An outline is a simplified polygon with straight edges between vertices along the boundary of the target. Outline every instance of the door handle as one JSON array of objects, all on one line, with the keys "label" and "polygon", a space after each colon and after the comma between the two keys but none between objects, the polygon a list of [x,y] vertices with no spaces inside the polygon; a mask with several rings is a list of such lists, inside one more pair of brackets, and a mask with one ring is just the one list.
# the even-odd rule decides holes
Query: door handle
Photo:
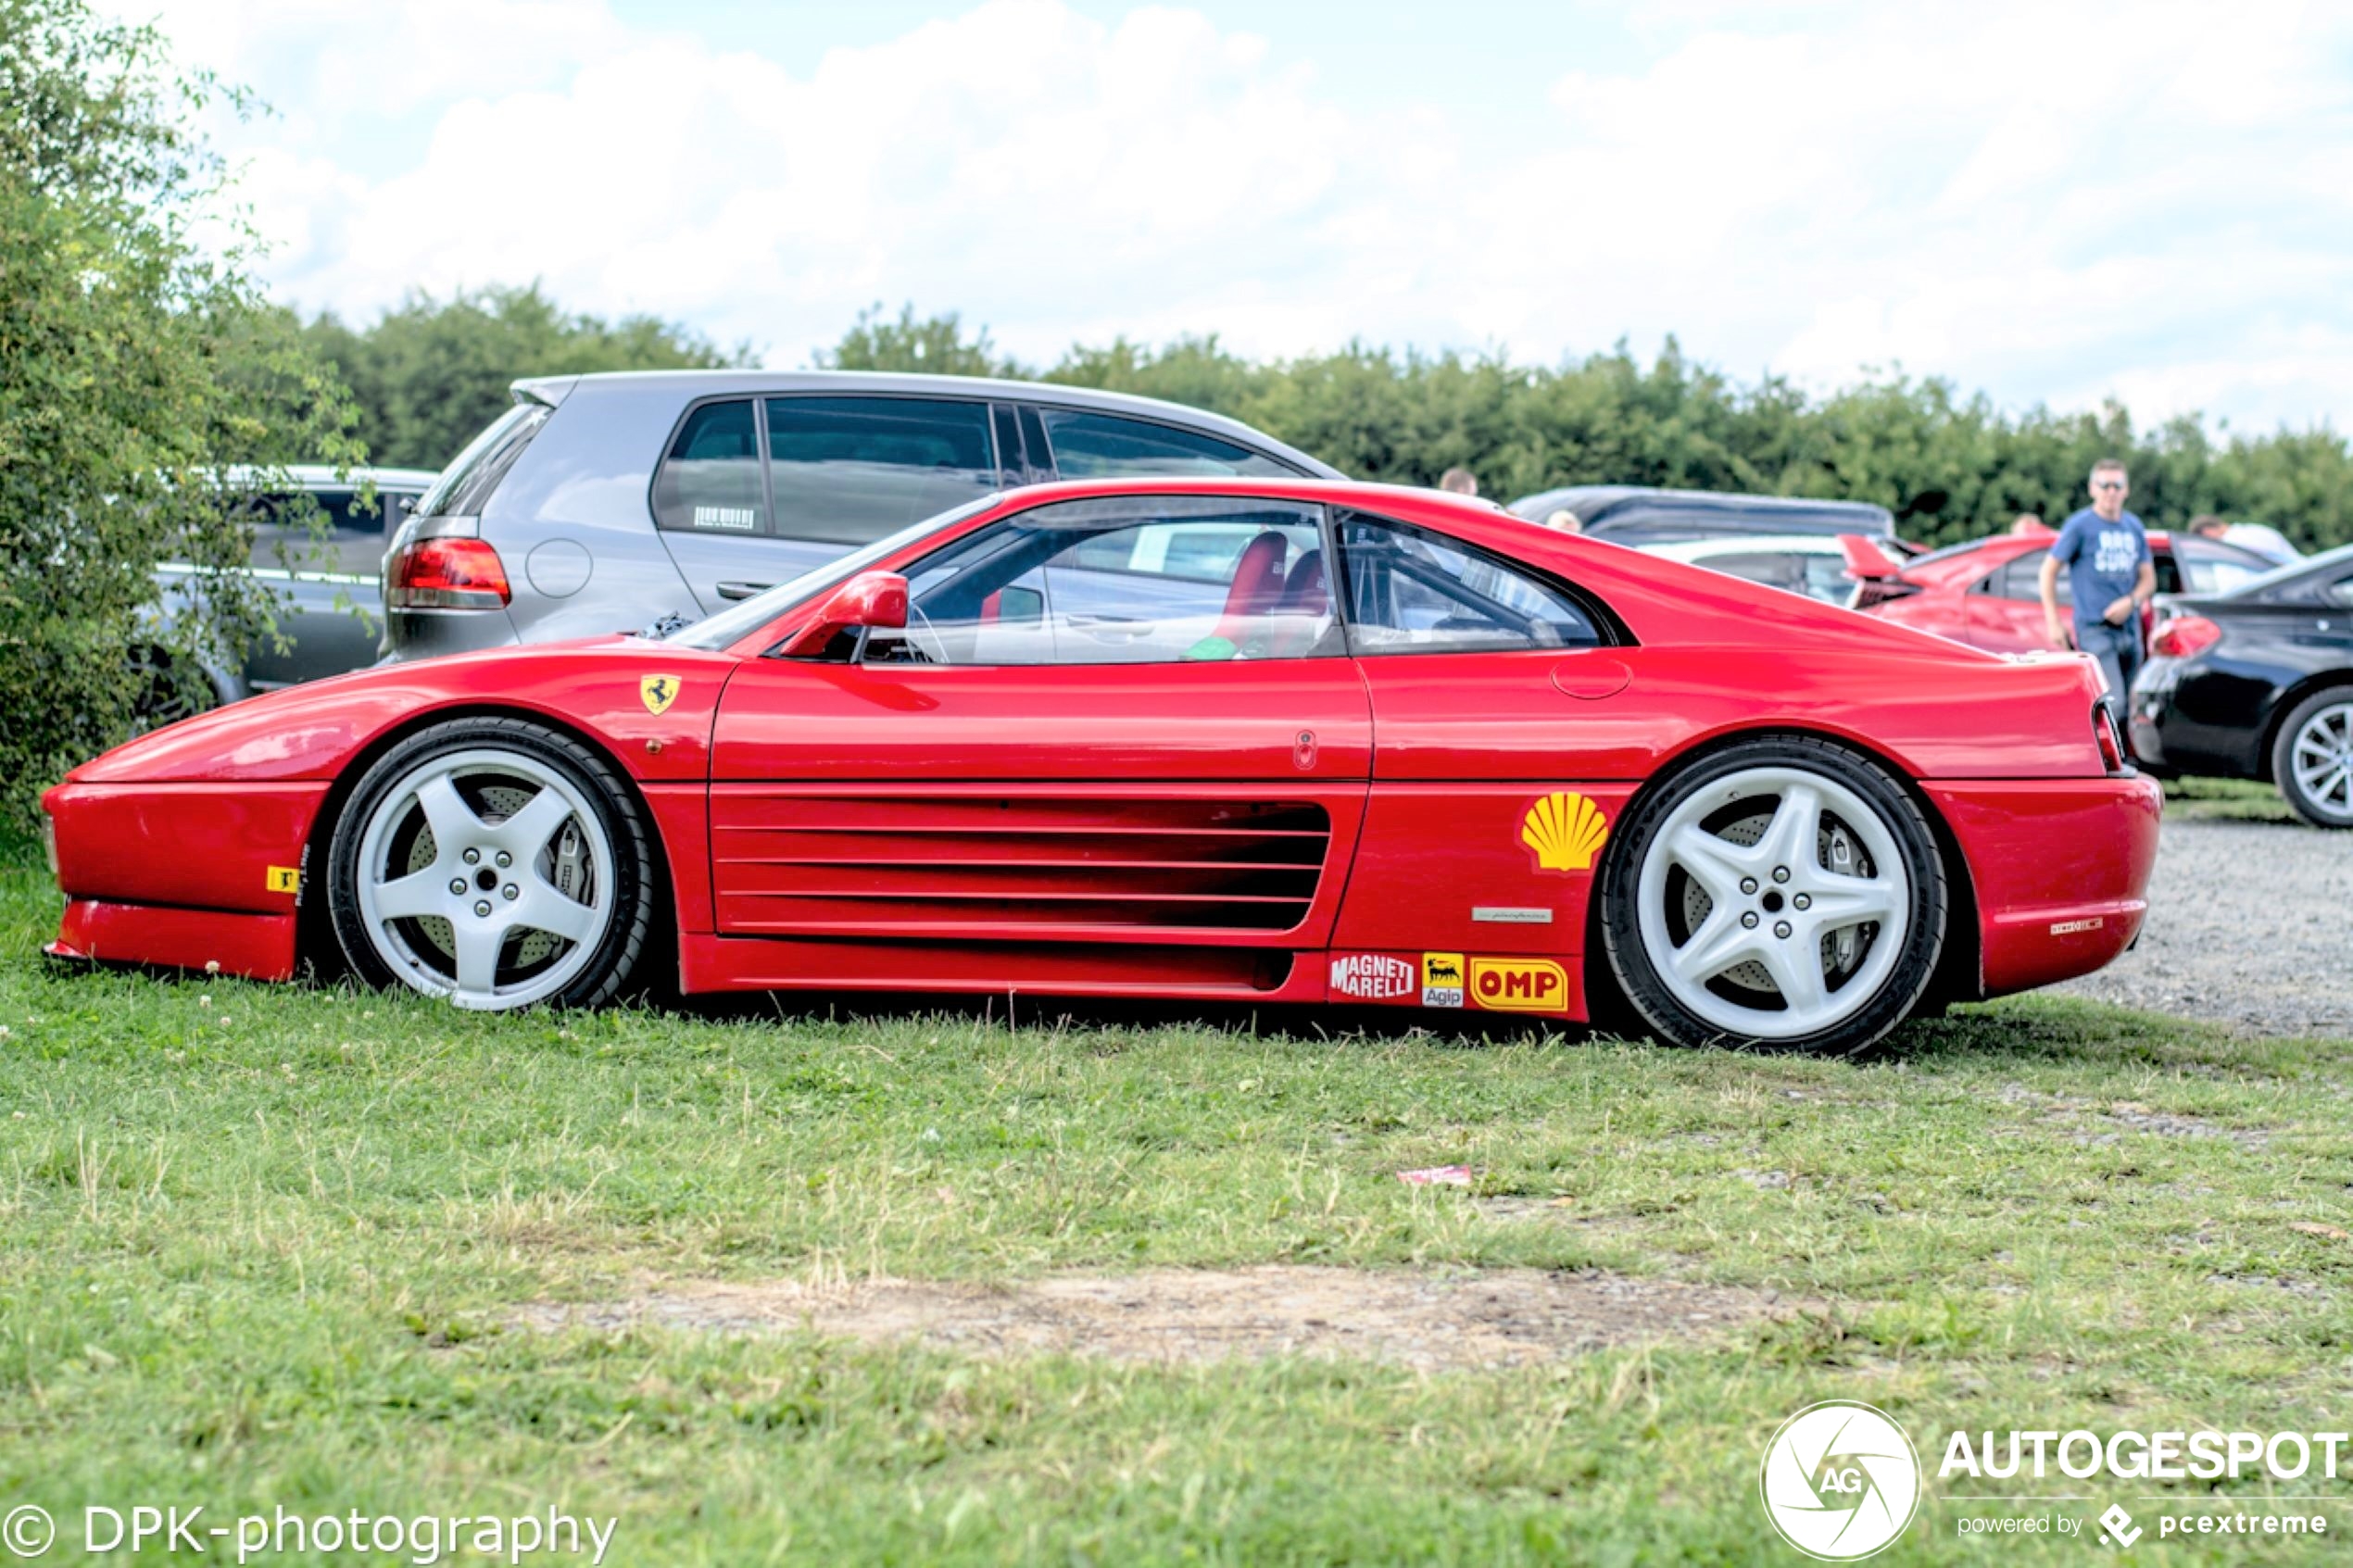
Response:
[{"label": "door handle", "polygon": [[716,592],[721,598],[732,601],[738,601],[749,598],[772,587],[773,583],[738,581],[724,581],[716,584]]}]

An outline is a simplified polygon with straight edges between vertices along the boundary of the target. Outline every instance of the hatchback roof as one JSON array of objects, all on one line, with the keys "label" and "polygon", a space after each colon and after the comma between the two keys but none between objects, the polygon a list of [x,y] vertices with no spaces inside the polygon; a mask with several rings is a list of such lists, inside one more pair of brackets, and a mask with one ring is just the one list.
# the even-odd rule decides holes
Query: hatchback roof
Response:
[{"label": "hatchback roof", "polygon": [[687,397],[779,393],[980,397],[1032,402],[1180,424],[1258,448],[1322,478],[1346,478],[1340,470],[1236,420],[1191,407],[1154,398],[1066,384],[917,373],[830,370],[685,370],[585,373],[518,379],[510,384],[515,397],[556,407],[579,389],[675,389]]},{"label": "hatchback roof", "polygon": [[1583,485],[1560,488],[1521,497],[1506,508],[1516,515],[1540,523],[1559,509],[1572,511],[1587,533],[1625,529],[1636,526],[1717,529],[1726,532],[1894,534],[1894,519],[1886,508],[1869,503],[1620,485]]}]

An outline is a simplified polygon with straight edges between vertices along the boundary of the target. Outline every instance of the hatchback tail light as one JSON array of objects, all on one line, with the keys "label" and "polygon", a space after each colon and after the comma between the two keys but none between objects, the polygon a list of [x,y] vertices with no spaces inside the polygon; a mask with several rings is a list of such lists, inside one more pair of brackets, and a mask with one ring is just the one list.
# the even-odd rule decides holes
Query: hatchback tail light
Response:
[{"label": "hatchback tail light", "polygon": [[479,539],[452,537],[417,540],[401,548],[385,581],[384,600],[387,609],[498,609],[511,602],[510,586],[500,558],[492,545]]},{"label": "hatchback tail light", "polygon": [[2093,721],[2096,743],[2105,770],[2112,775],[2126,771],[2127,758],[2111,712],[2105,702],[2095,702],[2093,710]]},{"label": "hatchback tail light", "polygon": [[2221,626],[2205,617],[2184,614],[2169,617],[2156,627],[2151,641],[2152,651],[2158,655],[2174,658],[2187,658],[2220,641],[2222,635]]}]

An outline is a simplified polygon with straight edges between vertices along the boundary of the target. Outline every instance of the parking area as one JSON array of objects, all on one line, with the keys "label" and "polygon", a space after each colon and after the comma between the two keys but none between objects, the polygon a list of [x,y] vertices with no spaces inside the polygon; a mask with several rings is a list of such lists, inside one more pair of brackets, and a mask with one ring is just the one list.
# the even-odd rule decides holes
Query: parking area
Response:
[{"label": "parking area", "polygon": [[2282,822],[2183,820],[2169,814],[2150,894],[2151,917],[2136,947],[2105,971],[2058,988],[2108,1002],[2222,1023],[2263,1036],[2353,1035],[2353,838]]}]

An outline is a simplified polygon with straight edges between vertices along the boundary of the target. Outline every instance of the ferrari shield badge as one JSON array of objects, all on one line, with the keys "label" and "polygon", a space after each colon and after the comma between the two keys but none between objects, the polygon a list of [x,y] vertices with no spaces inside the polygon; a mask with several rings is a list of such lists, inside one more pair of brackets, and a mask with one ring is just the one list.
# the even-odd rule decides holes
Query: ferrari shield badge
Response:
[{"label": "ferrari shield badge", "polygon": [[644,676],[640,682],[640,694],[644,706],[650,714],[660,715],[673,705],[683,684],[680,677],[668,673]]}]

